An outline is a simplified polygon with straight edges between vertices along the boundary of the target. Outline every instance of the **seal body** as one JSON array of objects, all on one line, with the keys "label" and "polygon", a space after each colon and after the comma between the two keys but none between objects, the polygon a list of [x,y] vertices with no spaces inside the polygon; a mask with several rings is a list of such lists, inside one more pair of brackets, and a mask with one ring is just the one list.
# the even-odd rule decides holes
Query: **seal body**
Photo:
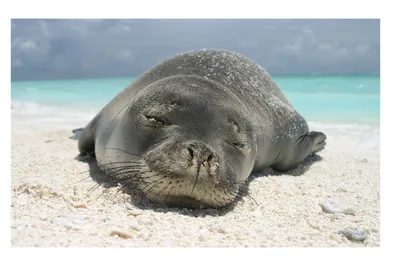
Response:
[{"label": "seal body", "polygon": [[107,174],[121,180],[130,180],[151,200],[173,205],[194,207],[203,206],[220,207],[230,204],[240,192],[240,188],[252,172],[271,167],[279,171],[286,171],[295,167],[306,158],[324,148],[326,136],[320,132],[310,132],[306,121],[292,106],[268,73],[260,66],[250,59],[237,53],[223,50],[205,49],[184,53],[167,59],[146,72],[121,92],[99,112],[83,131],[79,139],[79,151],[83,154],[94,155],[99,165]]}]

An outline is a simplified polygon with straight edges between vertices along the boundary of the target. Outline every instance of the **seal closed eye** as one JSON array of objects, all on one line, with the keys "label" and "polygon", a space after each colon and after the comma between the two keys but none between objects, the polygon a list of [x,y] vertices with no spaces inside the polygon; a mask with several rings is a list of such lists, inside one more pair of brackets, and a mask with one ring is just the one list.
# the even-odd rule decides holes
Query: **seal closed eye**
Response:
[{"label": "seal closed eye", "polygon": [[102,109],[83,130],[79,138],[78,146],[80,153],[94,155],[100,167],[111,177],[122,180],[128,179],[152,201],[183,207],[222,207],[232,203],[251,172],[270,167],[280,171],[286,171],[296,167],[307,157],[322,150],[325,145],[326,136],[320,132],[309,132],[307,122],[292,106],[266,71],[250,59],[237,53],[223,50],[205,49],[184,53],[167,59],[146,72],[121,92]]}]

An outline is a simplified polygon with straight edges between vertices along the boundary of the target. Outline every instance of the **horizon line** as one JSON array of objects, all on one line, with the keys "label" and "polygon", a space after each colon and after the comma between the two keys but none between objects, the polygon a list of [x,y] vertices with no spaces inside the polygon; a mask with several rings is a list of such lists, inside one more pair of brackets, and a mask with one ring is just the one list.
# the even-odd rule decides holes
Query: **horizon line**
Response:
[{"label": "horizon line", "polygon": [[[63,81],[84,80],[92,80],[113,79],[135,79],[141,76],[141,75],[135,77],[131,76],[113,76],[95,77],[73,78],[57,78],[51,79],[53,78],[47,79],[11,79],[10,82],[28,82],[49,81]],[[380,76],[380,73],[301,73],[299,74],[270,74],[273,78],[275,77],[292,76]]]}]

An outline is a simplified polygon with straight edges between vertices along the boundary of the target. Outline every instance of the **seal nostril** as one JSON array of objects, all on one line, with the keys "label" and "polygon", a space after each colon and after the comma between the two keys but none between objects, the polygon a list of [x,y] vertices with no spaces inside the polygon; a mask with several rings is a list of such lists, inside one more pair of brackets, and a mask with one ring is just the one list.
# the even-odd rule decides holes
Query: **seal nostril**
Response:
[{"label": "seal nostril", "polygon": [[210,154],[207,159],[207,162],[211,163],[210,162],[213,158],[213,156],[214,155]]},{"label": "seal nostril", "polygon": [[194,155],[194,153],[192,147],[188,147],[188,150],[190,155],[191,161],[193,159]]}]

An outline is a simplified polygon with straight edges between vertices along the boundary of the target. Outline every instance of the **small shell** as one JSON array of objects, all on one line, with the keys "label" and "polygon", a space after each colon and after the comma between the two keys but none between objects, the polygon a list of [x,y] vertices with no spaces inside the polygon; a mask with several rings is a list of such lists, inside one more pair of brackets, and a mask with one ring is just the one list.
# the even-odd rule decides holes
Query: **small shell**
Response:
[{"label": "small shell", "polygon": [[339,231],[339,233],[343,234],[346,238],[352,241],[363,241],[368,237],[368,233],[363,230],[358,230],[347,229]]},{"label": "small shell", "polygon": [[53,219],[52,222],[55,224],[59,226],[63,226],[69,229],[80,229],[80,225],[86,224],[85,223],[85,218],[80,216],[68,215],[64,215]]},{"label": "small shell", "polygon": [[128,215],[131,216],[135,216],[135,217],[143,214],[143,211],[135,209],[136,210],[132,210],[128,211]]},{"label": "small shell", "polygon": [[324,212],[331,213],[331,214],[338,213],[342,213],[348,215],[355,215],[356,211],[352,208],[346,205],[340,203],[333,200],[328,200],[324,202],[319,204]]}]

